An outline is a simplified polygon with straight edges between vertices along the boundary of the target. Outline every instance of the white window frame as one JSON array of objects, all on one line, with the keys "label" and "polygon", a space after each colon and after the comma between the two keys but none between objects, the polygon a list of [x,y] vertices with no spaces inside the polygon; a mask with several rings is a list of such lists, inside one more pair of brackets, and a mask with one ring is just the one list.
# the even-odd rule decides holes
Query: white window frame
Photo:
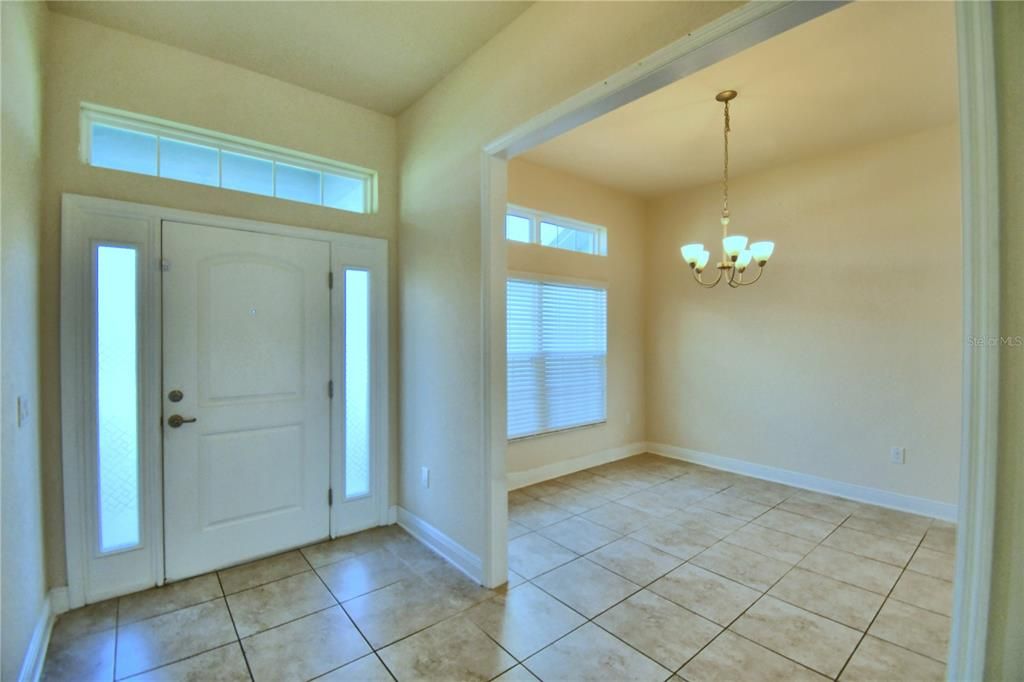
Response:
[{"label": "white window frame", "polygon": [[[95,104],[83,102],[80,108],[80,139],[79,152],[82,163],[91,165],[92,124],[96,123],[156,136],[158,140],[156,153],[157,173],[151,176],[183,182],[188,181],[160,176],[160,137],[214,148],[223,151],[245,155],[273,162],[273,195],[252,194],[290,201],[294,200],[276,196],[277,184],[277,164],[281,163],[306,169],[354,179],[363,183],[365,211],[353,213],[370,214],[378,212],[378,173],[370,169],[215,131]],[[297,202],[352,213],[353,212],[324,205],[324,182],[321,174],[320,187],[320,203]],[[221,157],[218,152],[218,184],[214,187],[227,191],[245,191],[222,187]],[[203,183],[191,183],[211,187]]]},{"label": "white window frame", "polygon": [[[505,214],[525,219],[530,221],[530,239],[528,243],[545,248],[551,248],[578,254],[603,257],[607,257],[607,228],[602,226],[588,223],[582,221],[524,207],[509,203]],[[596,251],[591,253],[542,244],[540,236],[540,222],[544,222],[593,234],[595,239]],[[506,240],[515,243],[527,243],[507,239],[507,225],[505,232]]]},{"label": "white window frame", "polygon": [[[389,431],[390,409],[389,375],[388,242],[382,239],[261,222],[65,193],[62,198],[61,259],[61,407],[65,534],[69,608],[74,608],[164,583],[162,389],[161,231],[163,222],[180,222],[323,241],[331,245],[331,376],[335,389],[330,422],[331,461],[330,486],[335,494],[330,510],[330,537],[336,537],[393,521],[390,506],[391,461]],[[97,552],[98,513],[95,468],[95,382],[92,259],[95,244],[131,245],[138,250],[139,366],[139,473],[140,545],[104,553]],[[348,268],[370,272],[371,427],[371,494],[345,500],[344,473],[344,273]]]},{"label": "white window frame", "polygon": [[[606,321],[609,307],[609,289],[608,282],[521,271],[508,271],[506,285],[508,280],[524,280],[557,285],[565,285],[599,289],[605,291]],[[540,431],[513,437],[506,436],[508,442],[512,443],[582,429],[590,428],[607,424],[608,414],[608,358],[610,351],[608,344],[608,333],[606,324],[605,340],[606,344],[605,357],[605,383],[603,413],[605,417],[601,419],[565,427],[544,429]],[[506,325],[506,347],[508,330]]]}]

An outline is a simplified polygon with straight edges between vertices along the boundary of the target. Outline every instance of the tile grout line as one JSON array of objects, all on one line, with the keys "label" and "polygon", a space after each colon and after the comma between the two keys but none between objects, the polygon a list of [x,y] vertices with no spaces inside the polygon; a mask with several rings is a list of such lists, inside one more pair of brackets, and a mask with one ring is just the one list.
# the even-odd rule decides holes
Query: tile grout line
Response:
[{"label": "tile grout line", "polygon": [[234,630],[236,638],[236,642],[241,652],[250,680],[254,682],[255,678],[250,665],[248,661],[248,657],[244,648],[233,613],[224,590],[223,585],[219,571],[215,573],[222,595],[223,600]]}]

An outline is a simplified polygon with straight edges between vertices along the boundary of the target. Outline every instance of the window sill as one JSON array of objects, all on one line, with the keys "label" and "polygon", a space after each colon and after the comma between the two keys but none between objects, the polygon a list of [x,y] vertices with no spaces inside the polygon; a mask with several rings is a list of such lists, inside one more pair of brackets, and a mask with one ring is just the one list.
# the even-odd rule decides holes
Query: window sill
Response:
[{"label": "window sill", "polygon": [[545,437],[568,433],[570,432],[593,428],[607,425],[607,419],[599,421],[587,423],[564,428],[545,431],[516,437],[507,439],[510,445],[524,441],[532,440]]}]

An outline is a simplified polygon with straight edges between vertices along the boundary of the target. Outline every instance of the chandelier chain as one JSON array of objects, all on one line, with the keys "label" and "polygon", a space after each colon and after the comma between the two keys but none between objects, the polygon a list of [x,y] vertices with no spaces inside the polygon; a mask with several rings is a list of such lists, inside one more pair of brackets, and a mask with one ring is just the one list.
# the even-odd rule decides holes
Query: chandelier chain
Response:
[{"label": "chandelier chain", "polygon": [[[724,101],[724,126],[723,130],[724,150],[723,177],[723,218],[729,218],[728,196],[729,160],[729,140],[728,135],[731,129],[730,124],[729,101]],[[723,235],[726,235],[726,228],[723,224]]]}]

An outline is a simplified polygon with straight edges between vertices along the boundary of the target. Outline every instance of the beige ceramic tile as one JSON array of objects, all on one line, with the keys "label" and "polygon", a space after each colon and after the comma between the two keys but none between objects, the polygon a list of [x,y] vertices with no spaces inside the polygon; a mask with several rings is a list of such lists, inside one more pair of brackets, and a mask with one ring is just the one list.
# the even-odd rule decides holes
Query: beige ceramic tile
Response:
[{"label": "beige ceramic tile", "polygon": [[589,511],[582,515],[584,518],[621,534],[627,534],[639,529],[656,518],[642,511],[613,502],[607,504]]},{"label": "beige ceramic tile", "polygon": [[877,682],[883,680],[925,682],[945,682],[945,665],[921,655],[868,635],[861,643],[839,678],[842,682]]},{"label": "beige ceramic tile", "polygon": [[919,547],[907,568],[908,570],[913,571],[952,582],[955,575],[955,556],[923,547]]},{"label": "beige ceramic tile", "polygon": [[896,539],[916,545],[922,538],[928,527],[929,520],[920,516],[921,521],[887,521],[865,518],[855,513],[843,523],[844,527]]},{"label": "beige ceramic tile", "polygon": [[656,494],[648,490],[643,490],[619,499],[618,503],[644,512],[654,517],[663,517],[675,512],[680,508],[672,498],[665,496]]},{"label": "beige ceramic tile", "polygon": [[915,551],[915,544],[892,538],[877,535],[860,531],[843,526],[839,528],[823,542],[824,545],[902,567],[906,565]]},{"label": "beige ceramic tile", "polygon": [[817,519],[777,509],[772,509],[756,519],[754,523],[796,536],[814,542],[819,542],[825,539],[835,528],[835,524]]},{"label": "beige ceramic tile", "polygon": [[527,583],[475,606],[466,612],[467,617],[518,659],[522,660],[584,623],[585,619],[553,597],[531,584]]},{"label": "beige ceramic tile", "polygon": [[946,661],[951,623],[951,618],[891,599],[886,601],[868,632],[874,636],[939,661]]},{"label": "beige ceramic tile", "polygon": [[708,487],[704,487],[693,483],[689,483],[684,479],[674,479],[648,489],[652,493],[666,499],[670,505],[682,509],[693,505],[717,493],[719,489]]},{"label": "beige ceramic tile", "polygon": [[832,498],[840,502],[828,502],[804,498],[799,494],[779,504],[778,509],[806,516],[834,524],[840,524],[847,519],[850,514],[856,511],[855,503],[845,504],[837,498]]},{"label": "beige ceramic tile", "polygon": [[533,530],[554,524],[569,517],[571,513],[561,508],[536,499],[532,499],[522,503],[510,504],[508,513],[510,520]]},{"label": "beige ceramic tile", "polygon": [[948,616],[952,616],[953,586],[952,582],[906,570],[898,581],[889,598],[894,599],[938,613]]},{"label": "beige ceramic tile", "polygon": [[799,563],[799,567],[884,595],[888,593],[901,574],[901,570],[895,566],[824,546],[818,546]]},{"label": "beige ceramic tile", "polygon": [[345,602],[344,608],[366,638],[376,648],[384,646],[455,614],[473,604],[420,578],[401,581]]},{"label": "beige ceramic tile", "polygon": [[866,630],[885,599],[882,595],[812,572],[799,568],[795,568],[785,576],[770,590],[768,594],[822,616],[826,617],[862,631]]},{"label": "beige ceramic tile", "polygon": [[507,539],[511,540],[531,532],[529,528],[515,522],[509,521],[507,531]]},{"label": "beige ceramic tile", "polygon": [[751,607],[729,629],[778,653],[830,677],[835,678],[861,639],[861,632],[814,614],[771,597],[766,596]]},{"label": "beige ceramic tile", "polygon": [[701,500],[697,505],[701,507],[749,521],[769,510],[771,506],[751,501],[734,495],[728,495],[727,491]]},{"label": "beige ceramic tile", "polygon": [[216,574],[211,573],[127,596],[120,598],[118,620],[120,625],[126,624],[211,600],[223,595]]},{"label": "beige ceramic tile", "polygon": [[526,669],[524,665],[519,665],[495,678],[494,682],[539,682],[535,676]]},{"label": "beige ceramic tile", "polygon": [[388,550],[377,550],[338,562],[319,567],[317,572],[338,601],[345,601],[396,582],[413,576],[413,571],[402,561]]},{"label": "beige ceramic tile", "polygon": [[639,585],[645,585],[664,575],[681,564],[682,560],[632,538],[626,537],[609,544],[587,555],[588,559]]},{"label": "beige ceramic tile", "polygon": [[705,534],[720,539],[737,530],[747,524],[743,520],[697,506],[691,506],[665,518],[667,520],[685,529]]},{"label": "beige ceramic tile", "polygon": [[677,669],[717,635],[722,630],[720,626],[693,613],[647,590],[642,590],[599,616],[595,621],[602,627],[670,670]]},{"label": "beige ceramic tile", "polygon": [[534,580],[534,584],[590,619],[638,590],[639,586],[585,559],[581,558],[556,569]]},{"label": "beige ceramic tile", "polygon": [[307,560],[314,568],[356,556],[381,547],[380,534],[368,531],[343,537],[302,548],[301,551]]},{"label": "beige ceramic tile", "polygon": [[250,678],[247,665],[243,657],[241,648],[237,641],[229,644],[154,670],[132,678],[132,682],[206,682],[212,680],[219,682],[249,682]]},{"label": "beige ceramic tile", "polygon": [[749,524],[724,538],[725,542],[743,547],[772,558],[792,564],[799,562],[804,556],[814,549],[815,544],[792,535],[754,524]]},{"label": "beige ceramic tile", "polygon": [[225,594],[230,594],[254,587],[309,570],[310,566],[299,551],[293,551],[220,571],[218,575]]},{"label": "beige ceramic tile", "polygon": [[777,682],[783,680],[795,682],[824,682],[826,678],[757,644],[726,630],[679,671],[682,678],[691,682]]},{"label": "beige ceramic tile", "polygon": [[748,479],[736,484],[724,491],[727,494],[735,496],[770,507],[777,505],[798,492],[795,488],[771,482]]},{"label": "beige ceramic tile", "polygon": [[560,508],[574,514],[579,514],[607,503],[608,499],[598,495],[567,487],[565,490],[541,498],[542,501]]},{"label": "beige ceramic tile", "polygon": [[578,682],[606,682],[611,681],[661,682],[671,675],[669,671],[592,623],[588,623],[527,660],[523,663],[535,675],[542,680],[572,680]]},{"label": "beige ceramic tile", "polygon": [[762,593],[706,570],[690,564],[685,564],[650,585],[649,590],[721,625],[726,626],[755,601]]},{"label": "beige ceramic tile", "polygon": [[690,563],[714,572],[760,591],[766,591],[792,567],[791,563],[783,562],[726,542],[720,542],[690,560]]},{"label": "beige ceramic tile", "polygon": [[239,636],[243,638],[253,634],[326,608],[336,604],[334,598],[313,570],[227,596],[227,602]]},{"label": "beige ceramic tile", "polygon": [[646,544],[673,555],[683,560],[689,559],[717,542],[719,538],[702,532],[681,527],[670,521],[659,519],[638,530],[629,536]]},{"label": "beige ceramic tile", "polygon": [[392,682],[393,678],[376,654],[369,654],[316,679],[317,682]]},{"label": "beige ceramic tile", "polygon": [[115,632],[111,629],[110,629],[65,640],[50,648],[47,653],[42,676],[43,682],[62,682],[66,681],[85,682],[109,682],[114,678]]},{"label": "beige ceramic tile", "polygon": [[525,578],[511,570],[508,570],[508,581],[505,586],[506,591],[526,582]]},{"label": "beige ceramic tile", "polygon": [[72,639],[114,628],[116,624],[117,606],[117,599],[113,599],[93,604],[67,612],[58,617],[50,638],[50,647],[56,647]]},{"label": "beige ceramic tile", "polygon": [[510,568],[527,579],[531,579],[541,574],[577,558],[575,553],[548,539],[536,533],[532,533],[515,539],[508,543],[508,563]]},{"label": "beige ceramic tile", "polygon": [[336,606],[243,639],[242,644],[254,678],[256,682],[277,682],[281,680],[309,679],[333,670],[370,652],[370,648],[341,608]]},{"label": "beige ceramic tile", "polygon": [[921,546],[925,548],[949,554],[956,554],[956,532],[955,527],[949,526],[945,526],[933,525],[926,533],[922,542]]},{"label": "beige ceramic tile", "polygon": [[553,494],[566,491],[568,487],[564,484],[557,481],[545,481],[540,483],[535,484],[521,488],[517,491],[536,499],[540,499]]},{"label": "beige ceramic tile", "polygon": [[437,624],[378,652],[384,662],[399,680],[418,680],[444,682],[452,680],[489,680],[516,665],[516,661],[482,632],[465,617],[457,617]]},{"label": "beige ceramic tile", "polygon": [[116,671],[118,678],[126,677],[162,666],[226,644],[236,640],[235,630],[223,598],[221,598],[118,627],[117,632]]},{"label": "beige ceramic tile", "polygon": [[537,531],[545,537],[579,554],[584,554],[603,546],[619,538],[619,534],[606,527],[598,525],[580,517],[574,517]]}]

